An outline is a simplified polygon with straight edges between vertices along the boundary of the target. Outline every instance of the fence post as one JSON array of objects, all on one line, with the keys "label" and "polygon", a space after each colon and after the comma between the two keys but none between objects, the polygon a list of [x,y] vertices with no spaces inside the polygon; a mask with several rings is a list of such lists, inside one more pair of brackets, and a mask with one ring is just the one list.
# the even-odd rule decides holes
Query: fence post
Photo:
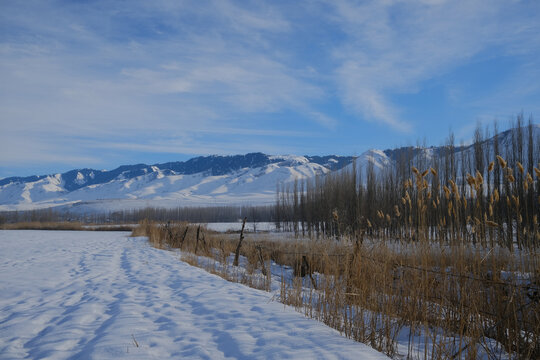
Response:
[{"label": "fence post", "polygon": [[235,253],[235,256],[233,264],[234,266],[238,266],[239,260],[239,254],[242,242],[244,238],[244,230],[247,219],[247,217],[244,217],[242,225],[242,227],[240,235],[240,239],[237,246]]},{"label": "fence post", "polygon": [[312,285],[315,290],[317,290],[317,287],[316,282],[312,275],[312,270],[309,265],[306,255],[302,255],[301,275],[303,278],[306,274],[309,275]]},{"label": "fence post", "polygon": [[262,273],[265,277],[267,274],[267,272],[264,260],[262,255],[262,251],[261,246],[257,246],[259,260],[261,264],[262,268]]},{"label": "fence post", "polygon": [[182,251],[184,240],[185,242],[186,237],[189,227],[189,225],[186,225],[186,228],[182,237],[180,244],[180,248]]},{"label": "fence post", "polygon": [[199,242],[200,228],[200,224],[197,229],[196,238],[196,244],[194,252],[196,256],[197,252]]}]

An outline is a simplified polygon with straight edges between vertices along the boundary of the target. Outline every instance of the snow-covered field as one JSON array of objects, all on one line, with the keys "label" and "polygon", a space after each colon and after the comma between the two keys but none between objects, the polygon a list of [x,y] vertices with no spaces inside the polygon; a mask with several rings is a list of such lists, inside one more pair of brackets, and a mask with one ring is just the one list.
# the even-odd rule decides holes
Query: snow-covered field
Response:
[{"label": "snow-covered field", "polygon": [[[242,227],[242,221],[238,221],[236,222],[210,223],[205,224],[208,229],[219,232],[236,231],[240,231]],[[258,231],[265,231],[263,232],[275,231],[276,229],[275,223],[271,222],[259,222],[255,223],[251,222],[246,222],[245,231],[251,232]]]},{"label": "snow-covered field", "polygon": [[119,358],[160,359],[180,358],[207,359],[241,358],[308,359],[319,358],[382,359],[386,357],[367,346],[342,337],[337,332],[274,301],[272,294],[229,282],[180,261],[175,253],[156,249],[149,246],[144,238],[129,238],[128,233],[108,232],[0,231],[0,359],[30,358],[35,359],[115,359]]}]

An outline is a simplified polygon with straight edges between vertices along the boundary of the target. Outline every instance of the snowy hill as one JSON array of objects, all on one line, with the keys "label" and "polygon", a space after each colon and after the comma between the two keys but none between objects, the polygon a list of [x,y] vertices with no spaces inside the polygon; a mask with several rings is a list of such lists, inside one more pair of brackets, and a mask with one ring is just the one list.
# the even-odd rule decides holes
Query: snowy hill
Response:
[{"label": "snowy hill", "polygon": [[[342,169],[352,169],[353,159],[357,169],[364,171],[372,164],[375,174],[392,167],[409,157],[413,158],[413,164],[425,168],[431,159],[444,156],[447,147],[424,147],[405,147],[383,150],[371,149],[357,157],[347,156],[272,156],[260,153],[251,153],[246,155],[197,157],[184,162],[173,162],[151,165],[141,164],[121,166],[113,170],[76,169],[60,174],[0,179],[0,210],[26,210],[62,206],[80,212],[109,211],[142,208],[150,206],[171,208],[186,206],[229,205],[249,204],[254,205],[274,203],[277,184],[304,179]],[[509,130],[498,134],[499,151],[506,158],[513,157],[512,144],[519,136],[515,131]],[[456,158],[467,158],[470,164],[474,156],[474,145],[455,145]],[[536,145],[540,144],[540,125],[533,125],[533,140]],[[525,127],[522,134],[524,155],[527,153],[528,132]],[[494,138],[485,139],[486,148],[493,148]],[[526,166],[527,160],[525,155],[522,163]],[[490,152],[489,159],[495,158]]]},{"label": "snowy hill", "polygon": [[[388,149],[383,151],[374,149],[365,152],[356,158],[356,168],[365,170],[372,163],[374,172],[378,173],[411,158],[414,165],[423,169],[427,167],[433,160],[437,159],[441,162],[450,149],[446,146],[428,147],[409,146],[392,149]],[[520,161],[526,168],[528,164],[528,156],[529,134],[528,128],[524,127],[519,135],[515,128],[497,134],[498,152],[506,159],[512,161]],[[464,159],[469,168],[465,168],[465,172],[473,171],[473,174],[476,169],[468,169],[474,167],[475,149],[473,144],[454,144],[454,155],[456,159],[457,173],[461,174],[461,160]],[[494,150],[495,144],[495,137],[490,137],[481,142],[485,166],[491,161],[495,160]],[[539,153],[540,145],[540,125],[537,124],[532,126],[533,153]],[[514,150],[514,143],[520,143],[520,136],[522,145],[522,158],[518,160],[518,155]],[[352,169],[352,163],[345,168]],[[539,161],[536,157],[534,161]]]},{"label": "snowy hill", "polygon": [[138,208],[148,206],[167,207],[231,204],[264,204],[273,202],[277,184],[320,175],[339,169],[351,162],[354,157],[332,156],[319,157],[289,156],[269,156],[259,152],[245,155],[196,157],[185,162],[175,162],[151,165],[140,164],[120,167],[110,171],[87,169],[72,170],[63,174],[19,178],[13,177],[0,180],[0,210],[24,210],[68,205],[86,211],[103,209],[112,210]]}]

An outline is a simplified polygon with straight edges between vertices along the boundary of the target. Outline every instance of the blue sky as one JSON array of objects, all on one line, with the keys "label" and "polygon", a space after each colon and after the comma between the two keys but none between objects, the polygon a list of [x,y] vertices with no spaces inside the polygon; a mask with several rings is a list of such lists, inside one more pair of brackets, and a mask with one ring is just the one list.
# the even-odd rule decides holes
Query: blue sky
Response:
[{"label": "blue sky", "polygon": [[442,145],[451,128],[458,141],[469,141],[477,123],[490,126],[496,119],[502,129],[520,112],[540,117],[540,1],[508,1],[446,0],[376,1],[324,0],[297,1],[169,0],[143,1],[32,1],[0,0],[0,177],[53,173],[81,167],[108,169],[124,164],[165,162],[212,154],[236,154],[259,151],[272,154],[320,155],[324,154],[357,155],[370,148],[382,149],[425,142],[429,145]]}]

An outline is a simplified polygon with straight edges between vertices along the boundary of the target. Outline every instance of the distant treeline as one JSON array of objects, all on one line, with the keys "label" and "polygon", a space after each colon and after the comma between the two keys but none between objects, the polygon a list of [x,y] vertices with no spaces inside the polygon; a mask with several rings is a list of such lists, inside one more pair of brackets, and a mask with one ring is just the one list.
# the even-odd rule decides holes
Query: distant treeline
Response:
[{"label": "distant treeline", "polygon": [[274,222],[275,207],[272,204],[267,206],[223,206],[201,207],[180,207],[171,209],[150,207],[141,209],[127,210],[102,213],[91,213],[83,214],[66,211],[57,211],[50,208],[46,209],[26,211],[18,211],[0,212],[0,223],[33,222],[77,222],[97,224],[114,223],[126,224],[127,223],[136,223],[142,220],[161,221],[161,222],[172,221],[183,221],[204,223],[217,222],[235,222],[247,216],[250,222]]},{"label": "distant treeline", "polygon": [[538,227],[540,204],[540,140],[530,117],[528,125],[524,124],[523,115],[519,115],[512,125],[512,130],[503,137],[499,133],[495,122],[492,134],[490,129],[477,126],[472,146],[457,146],[452,132],[438,154],[432,155],[414,148],[400,153],[396,166],[376,173],[372,163],[365,169],[352,168],[323,176],[278,186],[275,218],[281,227],[306,235],[332,237],[374,235],[384,238],[415,240],[427,239],[448,243],[465,242],[491,246],[498,244],[511,248],[515,243],[519,246],[540,245],[540,234]]}]

